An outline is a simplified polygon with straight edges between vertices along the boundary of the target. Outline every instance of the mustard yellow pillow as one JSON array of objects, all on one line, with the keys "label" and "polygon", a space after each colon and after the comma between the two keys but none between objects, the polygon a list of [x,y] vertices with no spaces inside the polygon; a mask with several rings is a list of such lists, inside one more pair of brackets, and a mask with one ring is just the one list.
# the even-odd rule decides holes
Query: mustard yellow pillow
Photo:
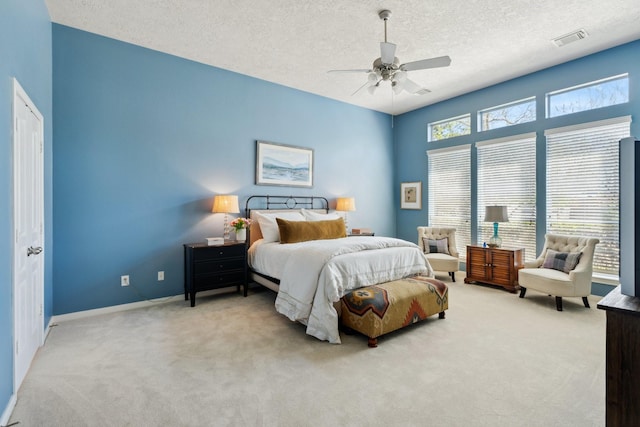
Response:
[{"label": "mustard yellow pillow", "polygon": [[276,218],[280,234],[280,243],[294,243],[312,240],[334,239],[339,238],[346,237],[346,233],[345,224],[343,218],[339,218],[334,220],[306,221],[290,221],[279,218]]}]

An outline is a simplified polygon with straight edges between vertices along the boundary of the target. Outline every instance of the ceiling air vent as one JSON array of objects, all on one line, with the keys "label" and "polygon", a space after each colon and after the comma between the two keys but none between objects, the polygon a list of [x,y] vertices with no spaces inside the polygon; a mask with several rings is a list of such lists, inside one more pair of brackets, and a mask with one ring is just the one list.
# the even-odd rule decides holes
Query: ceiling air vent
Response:
[{"label": "ceiling air vent", "polygon": [[553,43],[557,46],[560,47],[573,42],[586,38],[588,34],[584,29],[580,29],[564,35],[553,39]]}]

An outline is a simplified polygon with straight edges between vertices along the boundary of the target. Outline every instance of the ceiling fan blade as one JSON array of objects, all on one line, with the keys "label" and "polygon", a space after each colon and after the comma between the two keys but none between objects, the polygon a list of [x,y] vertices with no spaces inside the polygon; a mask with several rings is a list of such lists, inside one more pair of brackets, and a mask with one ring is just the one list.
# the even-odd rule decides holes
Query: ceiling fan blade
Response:
[{"label": "ceiling fan blade", "polygon": [[348,70],[330,70],[326,72],[328,73],[369,73],[373,71],[372,69],[350,69]]},{"label": "ceiling fan blade", "polygon": [[360,92],[365,88],[369,86],[370,86],[370,82],[366,81],[368,82],[365,83],[350,95],[353,96]]},{"label": "ceiling fan blade", "polygon": [[414,94],[423,95],[430,92],[431,91],[427,89],[422,87],[416,83],[411,80],[407,78],[402,83],[402,85],[403,89],[410,93]]},{"label": "ceiling fan blade", "polygon": [[444,67],[449,66],[451,62],[451,58],[448,56],[442,56],[407,63],[399,65],[399,69],[406,71],[410,71],[417,70],[433,68]]},{"label": "ceiling fan blade", "polygon": [[395,57],[396,45],[392,43],[382,42],[380,43],[381,53],[381,62],[384,64],[393,64]]}]

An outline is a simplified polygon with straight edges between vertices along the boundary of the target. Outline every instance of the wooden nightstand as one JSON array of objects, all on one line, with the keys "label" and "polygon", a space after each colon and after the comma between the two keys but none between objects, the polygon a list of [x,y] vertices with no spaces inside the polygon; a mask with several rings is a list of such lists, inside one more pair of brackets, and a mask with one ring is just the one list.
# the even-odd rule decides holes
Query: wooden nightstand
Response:
[{"label": "wooden nightstand", "polygon": [[232,241],[220,246],[209,246],[205,243],[194,243],[184,244],[184,260],[185,280],[184,284],[185,294],[185,300],[191,299],[191,307],[195,307],[195,292],[222,288],[235,285],[239,292],[241,284],[244,288],[244,296],[247,297],[247,254],[245,242],[238,242]]},{"label": "wooden nightstand", "polygon": [[518,282],[518,270],[523,267],[524,253],[524,249],[520,248],[514,249],[496,248],[476,246],[467,246],[466,273],[465,283],[478,282],[500,286],[511,292],[515,292],[520,288]]}]

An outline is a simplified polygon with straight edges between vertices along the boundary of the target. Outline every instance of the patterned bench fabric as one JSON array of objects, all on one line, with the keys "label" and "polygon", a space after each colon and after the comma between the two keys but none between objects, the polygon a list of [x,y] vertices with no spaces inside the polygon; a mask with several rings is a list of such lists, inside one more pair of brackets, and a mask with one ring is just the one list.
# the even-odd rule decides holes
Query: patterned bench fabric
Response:
[{"label": "patterned bench fabric", "polygon": [[439,280],[422,276],[412,277],[353,290],[342,298],[342,313],[341,320],[343,325],[369,337],[371,346],[371,340],[385,334],[425,319],[435,314],[442,313],[448,308],[448,289],[445,283]]}]

